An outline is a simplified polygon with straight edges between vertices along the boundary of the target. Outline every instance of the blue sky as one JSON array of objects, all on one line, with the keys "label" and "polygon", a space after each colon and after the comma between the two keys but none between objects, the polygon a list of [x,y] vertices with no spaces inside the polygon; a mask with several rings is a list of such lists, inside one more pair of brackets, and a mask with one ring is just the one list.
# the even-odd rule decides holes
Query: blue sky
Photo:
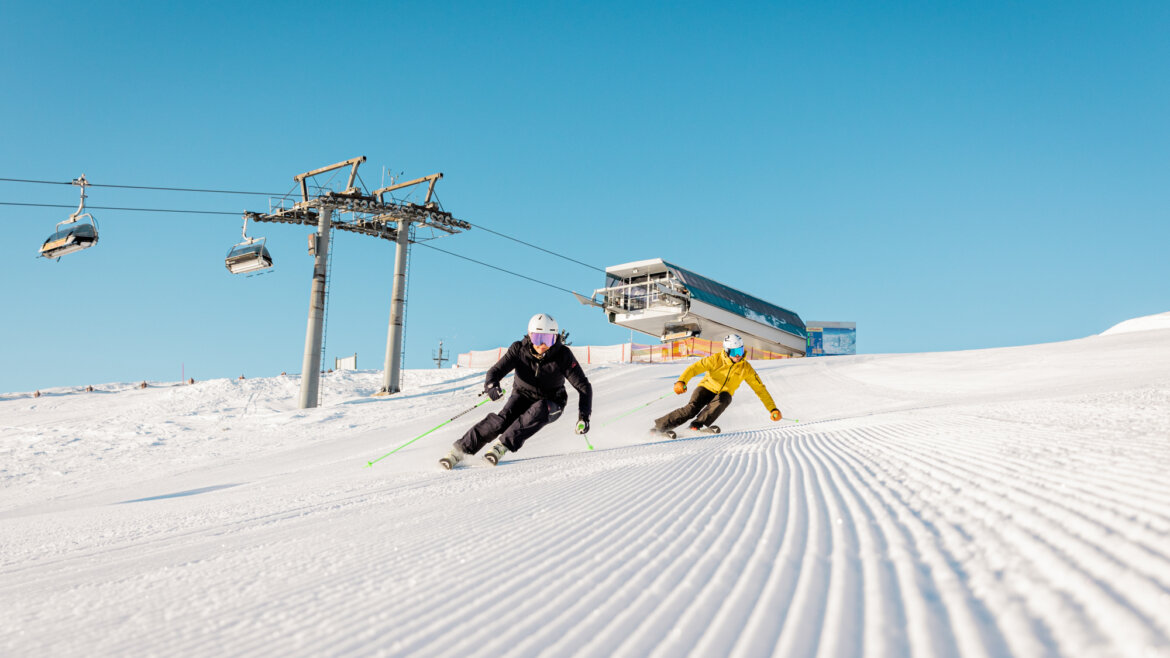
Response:
[{"label": "blue sky", "polygon": [[[364,154],[361,176],[369,188],[380,186],[384,171],[410,178],[442,171],[438,199],[454,216],[601,267],[659,256],[817,320],[855,321],[860,352],[915,352],[1003,346],[1081,338],[1127,318],[1170,310],[1170,123],[1170,5],[1164,2],[792,3],[182,3],[18,3],[0,0],[0,127],[0,178],[67,181],[83,173],[94,183],[286,193],[295,174]],[[52,262],[35,258],[36,249],[70,210],[0,205],[5,235],[0,263],[7,287],[0,392],[117,381],[272,375],[301,369],[312,267],[303,226],[258,225],[276,260],[275,272],[252,278],[229,276],[222,258],[239,237],[240,217],[95,210],[102,233],[98,247]],[[533,312],[553,313],[577,344],[613,344],[630,336],[563,292],[426,249],[412,250],[405,366],[428,367],[440,339],[453,352],[496,347],[519,337]],[[357,352],[361,368],[382,367],[395,251],[391,243],[341,233],[335,241],[325,361]],[[474,229],[432,244],[565,288],[588,292],[604,284],[601,273]],[[90,188],[89,205],[236,212],[267,209],[265,197]],[[0,182],[0,202],[76,204],[76,187]]]}]

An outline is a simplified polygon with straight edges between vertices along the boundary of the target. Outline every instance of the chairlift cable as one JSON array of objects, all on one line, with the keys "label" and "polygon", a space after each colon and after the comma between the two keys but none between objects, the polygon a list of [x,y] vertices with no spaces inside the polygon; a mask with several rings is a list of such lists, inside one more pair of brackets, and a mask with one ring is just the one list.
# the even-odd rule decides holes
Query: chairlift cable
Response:
[{"label": "chairlift cable", "polygon": [[[237,212],[170,209],[146,208],[111,207],[86,205],[87,209],[148,212],[167,213],[202,214],[239,216],[243,213]],[[0,201],[0,205],[11,206],[45,207],[52,208],[74,208],[75,206],[71,204],[50,204],[30,203],[4,202]]]},{"label": "chairlift cable", "polygon": [[537,283],[558,290],[575,295],[574,291],[537,279],[471,258],[430,245],[424,242],[417,242],[416,244],[459,258],[493,269]]},{"label": "chairlift cable", "polygon": [[552,251],[524,241],[493,230],[474,223],[468,222],[471,226],[530,247],[575,263],[591,269],[605,273],[604,269],[595,266]]},{"label": "chairlift cable", "polygon": [[[291,190],[283,194],[274,193],[243,191],[169,187],[144,186],[112,184],[88,183],[88,187],[99,187],[146,190],[228,194],[268,196],[282,197],[289,196],[292,192]],[[49,184],[72,185],[72,182],[35,180],[29,179],[0,178],[0,182],[9,182],[43,184]]]}]

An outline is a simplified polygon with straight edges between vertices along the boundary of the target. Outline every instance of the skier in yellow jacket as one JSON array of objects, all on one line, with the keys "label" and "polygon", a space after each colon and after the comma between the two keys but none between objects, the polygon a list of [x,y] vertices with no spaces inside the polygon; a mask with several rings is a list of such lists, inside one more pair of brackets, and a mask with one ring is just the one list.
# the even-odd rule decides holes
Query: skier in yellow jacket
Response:
[{"label": "skier in yellow jacket", "polygon": [[674,384],[674,393],[679,394],[686,393],[688,380],[701,373],[707,373],[692,395],[688,404],[656,420],[654,432],[673,437],[672,429],[692,419],[690,426],[692,430],[716,433],[720,431],[713,423],[731,403],[733,394],[745,380],[769,411],[772,421],[778,421],[783,417],[754,369],[746,359],[742,337],[731,333],[723,341],[724,351],[706,357],[689,366]]}]

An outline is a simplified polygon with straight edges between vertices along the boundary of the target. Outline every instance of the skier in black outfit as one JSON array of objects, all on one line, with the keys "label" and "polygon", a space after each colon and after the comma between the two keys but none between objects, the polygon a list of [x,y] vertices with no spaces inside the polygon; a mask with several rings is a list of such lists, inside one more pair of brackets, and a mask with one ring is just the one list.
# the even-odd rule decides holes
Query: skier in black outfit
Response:
[{"label": "skier in black outfit", "polygon": [[575,429],[577,434],[588,433],[592,399],[591,385],[570,349],[561,342],[557,322],[547,314],[537,314],[530,320],[526,337],[512,344],[505,355],[486,372],[485,393],[497,401],[502,395],[500,380],[510,372],[515,372],[511,395],[499,412],[490,414],[464,434],[439,462],[444,468],[451,469],[467,455],[476,453],[491,441],[496,440],[483,458],[494,466],[507,451],[519,451],[525,441],[546,425],[559,419],[567,402],[567,394],[564,384],[566,378],[579,393],[579,419]]}]

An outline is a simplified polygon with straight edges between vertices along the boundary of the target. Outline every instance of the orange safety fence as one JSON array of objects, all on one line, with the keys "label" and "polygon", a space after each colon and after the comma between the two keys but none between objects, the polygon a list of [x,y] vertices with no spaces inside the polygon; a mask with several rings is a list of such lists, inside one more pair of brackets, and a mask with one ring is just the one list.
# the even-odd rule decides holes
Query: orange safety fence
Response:
[{"label": "orange safety fence", "polygon": [[[681,359],[705,357],[723,350],[721,341],[712,341],[693,337],[673,341],[659,345],[633,345],[632,362],[668,362]],[[748,360],[767,360],[791,358],[791,355],[763,350],[747,346],[745,353]]]},{"label": "orange safety fence", "polygon": [[[697,338],[686,338],[658,345],[645,345],[630,343],[605,346],[571,346],[573,353],[581,364],[616,363],[659,363],[691,358],[698,358],[722,351],[722,342]],[[502,348],[464,353],[457,356],[456,367],[466,367],[487,368],[495,364],[508,349]],[[789,355],[748,347],[745,354],[749,360],[767,360],[792,358]]]}]

